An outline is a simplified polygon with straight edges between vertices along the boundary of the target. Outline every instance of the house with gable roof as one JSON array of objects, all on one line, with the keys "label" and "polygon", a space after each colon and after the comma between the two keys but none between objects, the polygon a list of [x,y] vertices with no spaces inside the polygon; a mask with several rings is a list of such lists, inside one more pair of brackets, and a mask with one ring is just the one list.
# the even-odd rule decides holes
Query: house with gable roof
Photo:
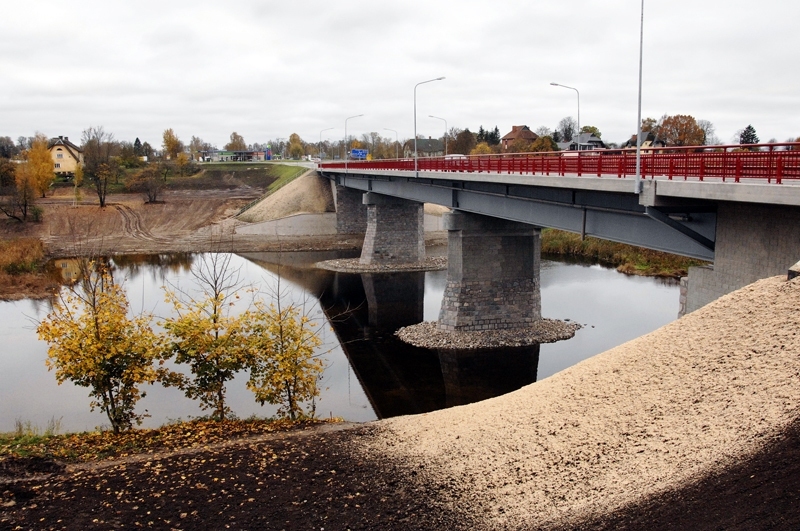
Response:
[{"label": "house with gable roof", "polygon": [[501,138],[501,143],[503,151],[507,151],[510,145],[514,143],[516,140],[521,139],[525,140],[530,143],[538,139],[540,137],[535,133],[526,125],[520,126],[512,126],[512,131],[508,133]]},{"label": "house with gable roof", "polygon": [[575,135],[571,141],[557,143],[559,150],[566,151],[583,150],[606,149],[606,146],[600,138],[591,133],[580,133],[579,135]]},{"label": "house with gable roof", "polygon": [[[428,139],[421,138],[417,138],[418,158],[431,157],[439,157],[444,155],[444,141],[437,139],[433,139],[429,137]],[[410,158],[414,156],[414,141],[413,139],[407,140],[403,146],[403,153],[405,158]]]},{"label": "house with gable roof", "polygon": [[73,175],[79,166],[83,167],[84,161],[83,150],[78,146],[71,142],[68,137],[60,136],[49,140],[48,147],[54,163],[54,172],[58,174]]}]

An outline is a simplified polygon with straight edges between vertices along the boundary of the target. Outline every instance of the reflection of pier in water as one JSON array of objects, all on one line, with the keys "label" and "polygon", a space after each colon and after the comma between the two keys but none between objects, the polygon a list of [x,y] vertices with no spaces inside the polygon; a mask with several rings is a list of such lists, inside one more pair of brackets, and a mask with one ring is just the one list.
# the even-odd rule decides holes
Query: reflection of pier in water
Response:
[{"label": "reflection of pier in water", "polygon": [[271,272],[299,285],[318,298],[350,363],[378,418],[427,412],[486,399],[513,391],[536,381],[540,347],[497,349],[462,350],[442,349],[437,351],[415,347],[398,340],[393,332],[401,327],[423,321],[424,273],[345,274],[315,269],[313,263],[331,258],[331,253],[242,253],[243,257]]}]

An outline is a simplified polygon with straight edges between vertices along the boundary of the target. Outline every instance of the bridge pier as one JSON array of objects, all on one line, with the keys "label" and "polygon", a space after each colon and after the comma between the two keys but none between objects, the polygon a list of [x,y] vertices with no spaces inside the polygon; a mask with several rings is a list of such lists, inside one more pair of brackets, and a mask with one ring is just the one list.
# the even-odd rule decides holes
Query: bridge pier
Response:
[{"label": "bridge pier", "polygon": [[368,192],[363,194],[363,202],[367,207],[367,223],[360,263],[365,265],[418,262],[425,259],[424,229],[424,216],[423,203]]},{"label": "bridge pier", "polygon": [[332,183],[336,212],[336,226],[338,234],[363,234],[367,226],[367,210],[362,201],[363,191],[357,190]]},{"label": "bridge pier", "polygon": [[526,327],[541,319],[541,301],[539,276],[540,264],[540,230],[531,225],[457,211],[445,215],[444,224],[448,232],[448,266],[447,281],[438,322],[438,329],[454,331],[495,330]]}]

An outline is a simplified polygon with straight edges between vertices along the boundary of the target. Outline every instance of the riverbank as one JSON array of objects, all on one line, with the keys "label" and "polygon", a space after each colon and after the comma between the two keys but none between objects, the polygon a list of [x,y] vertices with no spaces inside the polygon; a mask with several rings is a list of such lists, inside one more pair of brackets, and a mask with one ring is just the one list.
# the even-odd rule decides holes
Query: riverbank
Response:
[{"label": "riverbank", "polygon": [[800,429],[800,339],[797,311],[800,306],[800,281],[771,278],[743,288],[648,335],[629,342],[508,395],[470,405],[372,423],[338,432],[270,437],[184,453],[152,455],[140,460],[113,460],[2,485],[5,507],[0,504],[0,523],[9,528],[104,529],[130,525],[166,529],[258,528],[263,529],[670,529],[794,529],[800,525]]}]

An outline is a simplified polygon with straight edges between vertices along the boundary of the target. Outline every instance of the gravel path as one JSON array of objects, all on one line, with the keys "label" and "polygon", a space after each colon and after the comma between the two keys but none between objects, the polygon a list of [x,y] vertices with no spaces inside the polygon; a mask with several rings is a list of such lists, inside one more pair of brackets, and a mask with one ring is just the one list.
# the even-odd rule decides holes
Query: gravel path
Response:
[{"label": "gravel path", "polygon": [[481,527],[492,529],[519,529],[571,527],[698,480],[720,469],[736,465],[758,452],[800,416],[800,281],[771,278],[750,285],[648,335],[629,342],[511,394],[475,404],[381,422],[361,450],[368,456],[383,455],[387,461],[400,462],[431,483],[452,486],[447,495],[452,510],[465,511]]}]

